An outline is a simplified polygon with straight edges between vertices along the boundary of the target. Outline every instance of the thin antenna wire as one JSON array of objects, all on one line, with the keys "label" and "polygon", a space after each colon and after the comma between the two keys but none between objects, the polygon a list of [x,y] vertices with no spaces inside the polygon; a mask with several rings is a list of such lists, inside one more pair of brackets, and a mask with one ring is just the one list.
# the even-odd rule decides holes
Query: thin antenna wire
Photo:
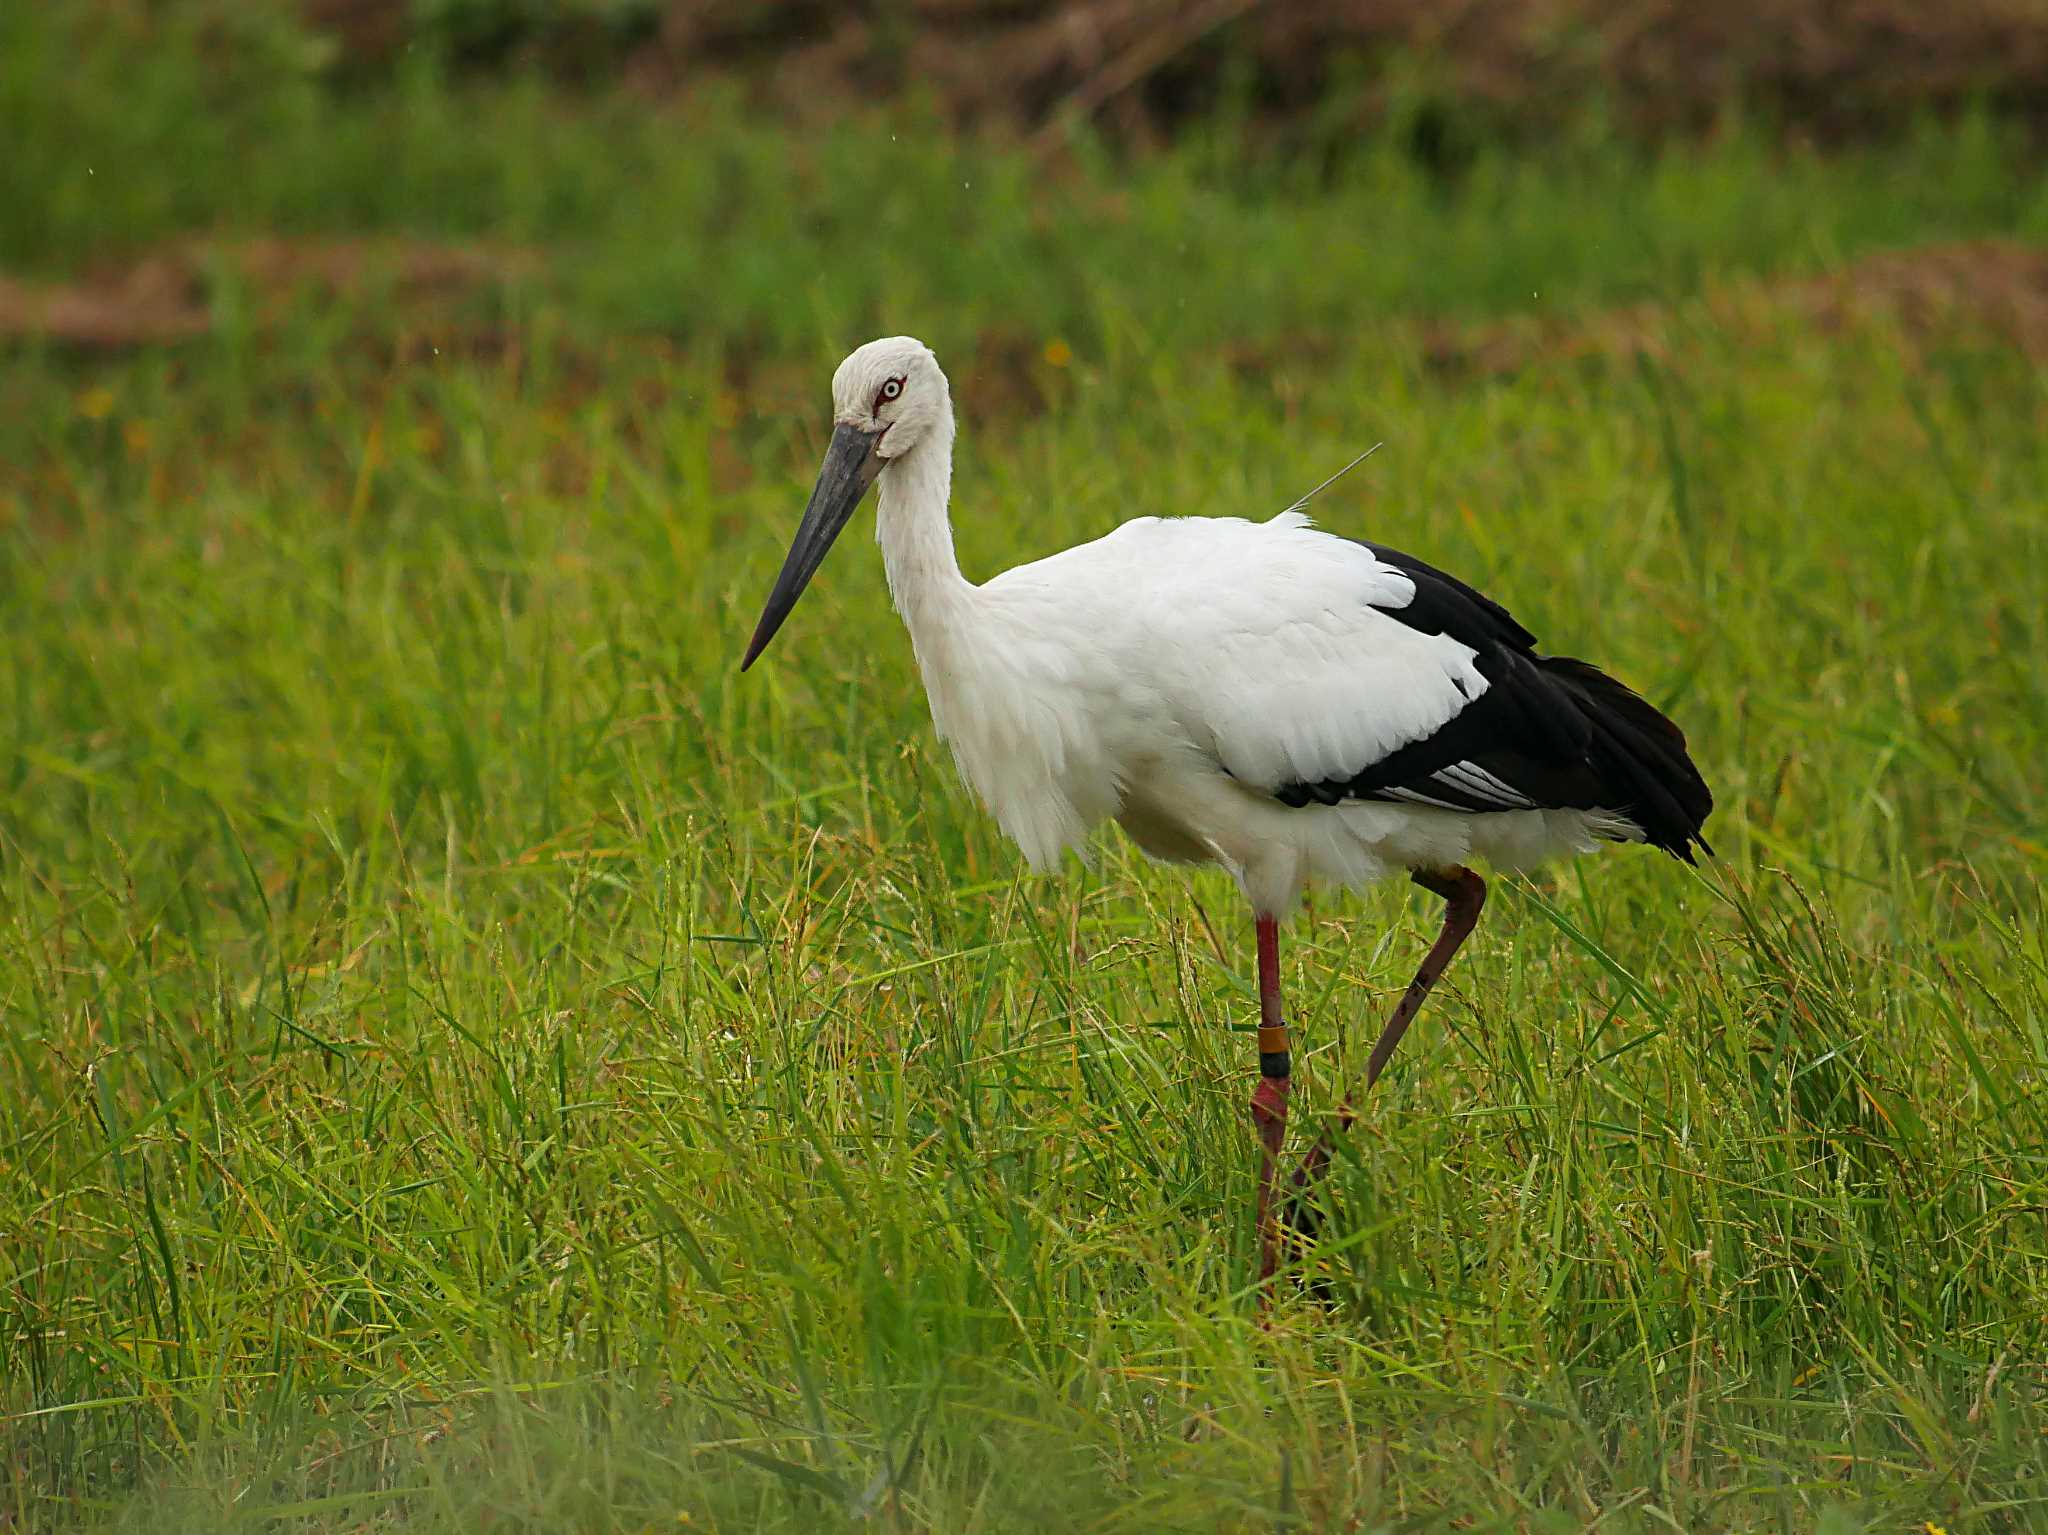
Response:
[{"label": "thin antenna wire", "polygon": [[1331,486],[1384,446],[1383,442],[1377,442],[1324,481],[1303,495],[1279,514],[1283,516],[1304,509],[1314,497]]}]

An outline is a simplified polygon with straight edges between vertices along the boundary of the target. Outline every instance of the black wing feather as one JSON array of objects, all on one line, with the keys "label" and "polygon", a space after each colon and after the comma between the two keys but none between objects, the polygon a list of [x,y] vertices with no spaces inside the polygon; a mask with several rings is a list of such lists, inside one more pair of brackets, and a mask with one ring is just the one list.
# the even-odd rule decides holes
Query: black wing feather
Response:
[{"label": "black wing feather", "polygon": [[[1681,730],[1636,693],[1583,660],[1538,655],[1535,636],[1500,605],[1456,578],[1399,551],[1367,544],[1378,560],[1410,577],[1415,596],[1402,606],[1377,605],[1380,611],[1421,633],[1448,635],[1476,651],[1475,665],[1489,685],[1433,734],[1398,748],[1348,776],[1280,785],[1271,792],[1284,804],[1296,807],[1358,799],[1429,803],[1476,814],[1528,807],[1609,811],[1639,825],[1647,841],[1691,863],[1694,845],[1711,852],[1700,832],[1712,806],[1712,794],[1689,757]],[[1459,765],[1476,767],[1524,803],[1511,803]]]},{"label": "black wing feather", "polygon": [[1493,645],[1530,652],[1538,642],[1535,635],[1515,620],[1506,608],[1459,579],[1408,554],[1380,545],[1363,543],[1381,564],[1400,570],[1414,584],[1415,596],[1405,607],[1380,609],[1420,632],[1449,634],[1483,654]]}]

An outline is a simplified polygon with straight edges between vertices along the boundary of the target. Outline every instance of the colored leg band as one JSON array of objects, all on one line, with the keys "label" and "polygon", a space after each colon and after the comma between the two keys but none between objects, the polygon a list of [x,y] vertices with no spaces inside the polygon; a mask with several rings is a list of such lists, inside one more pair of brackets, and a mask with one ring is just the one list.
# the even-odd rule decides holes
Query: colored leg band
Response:
[{"label": "colored leg band", "polygon": [[1258,1031],[1258,1046],[1260,1054],[1260,1074],[1272,1078],[1286,1078],[1290,1076],[1289,1035],[1285,1026],[1269,1027],[1261,1026]]}]

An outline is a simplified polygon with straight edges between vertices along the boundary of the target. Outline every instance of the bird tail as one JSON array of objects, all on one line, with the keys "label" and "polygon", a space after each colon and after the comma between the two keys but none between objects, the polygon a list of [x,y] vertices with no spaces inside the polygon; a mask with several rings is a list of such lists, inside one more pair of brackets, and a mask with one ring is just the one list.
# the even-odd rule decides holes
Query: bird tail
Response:
[{"label": "bird tail", "polygon": [[1689,864],[1695,862],[1694,847],[1711,855],[1712,850],[1701,833],[1713,803],[1711,791],[1688,754],[1685,738],[1679,727],[1634,691],[1587,662],[1567,657],[1543,657],[1537,662],[1546,675],[1570,693],[1592,729],[1586,757],[1619,803],[1612,806],[1642,828],[1645,840]]}]

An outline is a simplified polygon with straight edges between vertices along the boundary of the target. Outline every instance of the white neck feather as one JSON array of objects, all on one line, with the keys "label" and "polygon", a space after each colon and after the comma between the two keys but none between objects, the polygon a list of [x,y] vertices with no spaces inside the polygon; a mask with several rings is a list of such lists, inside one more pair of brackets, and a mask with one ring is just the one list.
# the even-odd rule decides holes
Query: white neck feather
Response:
[{"label": "white neck feather", "polygon": [[955,556],[948,514],[954,428],[950,413],[928,428],[914,447],[888,465],[879,478],[877,540],[882,550],[891,598],[908,627],[921,668],[929,681],[933,664],[941,659],[962,627],[961,618],[976,588],[962,577]]},{"label": "white neck feather", "polygon": [[[1054,740],[1032,727],[1054,712],[1030,707],[1044,696],[1020,680],[1017,646],[1003,604],[987,601],[982,589],[963,579],[956,560],[948,513],[954,428],[949,410],[923,433],[915,445],[880,475],[877,531],[892,597],[908,628],[937,734],[950,745],[963,777],[1038,869],[1054,867],[1064,848],[1083,844],[1090,822],[1115,808],[1114,776],[1098,771],[1076,783],[1076,772],[1095,765],[1086,743],[1063,732]],[[1075,792],[1094,786],[1086,813],[1076,804]]]}]

